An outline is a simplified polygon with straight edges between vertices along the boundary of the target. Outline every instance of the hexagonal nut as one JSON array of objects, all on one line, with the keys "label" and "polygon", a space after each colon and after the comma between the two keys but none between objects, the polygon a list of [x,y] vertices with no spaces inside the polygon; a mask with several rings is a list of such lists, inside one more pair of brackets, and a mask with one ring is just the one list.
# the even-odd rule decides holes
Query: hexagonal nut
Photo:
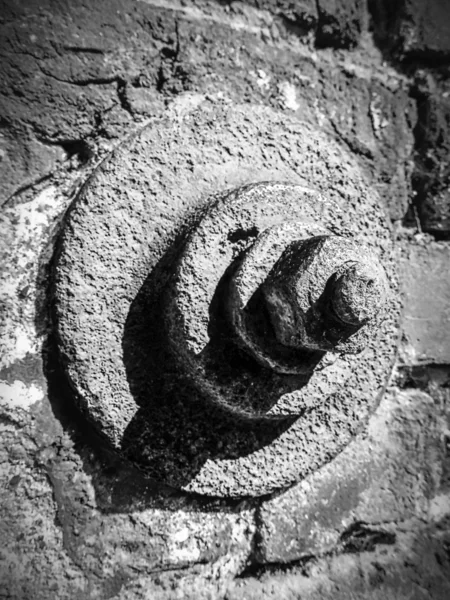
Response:
[{"label": "hexagonal nut", "polygon": [[291,243],[277,263],[263,286],[263,292],[276,337],[284,346],[317,350],[355,353],[361,351],[365,345],[364,339],[372,333],[385,302],[387,290],[387,280],[383,269],[375,257],[353,240],[338,236],[317,236],[305,241]]}]

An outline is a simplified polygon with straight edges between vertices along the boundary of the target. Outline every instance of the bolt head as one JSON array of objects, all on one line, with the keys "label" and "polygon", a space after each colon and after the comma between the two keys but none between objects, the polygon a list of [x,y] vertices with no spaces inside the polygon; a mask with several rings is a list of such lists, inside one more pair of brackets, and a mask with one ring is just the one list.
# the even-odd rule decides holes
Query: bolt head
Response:
[{"label": "bolt head", "polygon": [[384,295],[384,282],[374,265],[361,262],[351,262],[344,265],[341,274],[336,277],[331,296],[331,306],[336,317],[344,324],[357,327],[362,326],[377,315],[380,309]]}]

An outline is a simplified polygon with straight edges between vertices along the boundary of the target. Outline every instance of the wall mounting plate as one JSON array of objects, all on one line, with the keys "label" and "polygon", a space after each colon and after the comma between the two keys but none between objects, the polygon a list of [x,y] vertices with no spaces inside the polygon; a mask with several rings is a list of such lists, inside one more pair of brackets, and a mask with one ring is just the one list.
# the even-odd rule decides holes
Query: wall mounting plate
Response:
[{"label": "wall mounting plate", "polygon": [[[357,162],[337,144],[307,124],[264,107],[217,105],[205,102],[181,115],[170,114],[155,120],[116,149],[93,173],[69,209],[56,252],[53,279],[53,312],[61,364],[72,387],[77,404],[101,434],[119,452],[154,478],[186,491],[215,496],[253,496],[267,494],[295,482],[334,457],[362,427],[382,396],[396,355],[399,309],[394,261],[390,232],[379,198],[361,174]],[[168,289],[173,281],[173,269],[201,218],[233,188],[265,181],[287,181],[284,188],[292,195],[298,187],[311,189],[325,199],[320,215],[329,230],[361,241],[379,257],[385,269],[391,290],[387,317],[362,356],[358,354],[344,386],[328,396],[326,402],[314,402],[300,415],[278,420],[245,420],[207,400],[197,386],[186,376],[170,347],[164,316]],[[237,231],[230,243],[242,247],[242,230]]]}]

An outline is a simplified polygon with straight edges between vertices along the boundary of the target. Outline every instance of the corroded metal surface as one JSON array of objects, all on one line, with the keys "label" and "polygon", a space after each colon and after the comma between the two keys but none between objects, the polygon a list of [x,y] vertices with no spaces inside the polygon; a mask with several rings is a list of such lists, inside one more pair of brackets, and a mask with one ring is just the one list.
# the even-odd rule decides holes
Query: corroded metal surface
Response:
[{"label": "corroded metal surface", "polygon": [[[376,194],[366,184],[353,160],[337,146],[307,125],[267,109],[229,106],[213,108],[206,102],[199,109],[156,121],[122,146],[93,174],[70,210],[57,253],[54,275],[54,316],[60,360],[80,408],[114,448],[154,477],[184,490],[219,496],[243,496],[264,494],[294,482],[335,456],[353,437],[376,406],[383,391],[396,352],[398,308],[390,235]],[[284,189],[291,200],[282,212],[282,195],[261,207],[257,231],[275,224],[273,216],[279,206],[279,224],[292,217],[291,210],[303,211],[309,204],[298,197],[298,186],[315,190],[325,198],[321,210],[326,229],[366,246],[384,265],[391,290],[386,315],[377,334],[353,360],[338,356],[346,382],[342,392],[334,391],[335,377],[310,391],[293,411],[293,389],[298,389],[298,375],[282,375],[258,365],[242,349],[225,345],[223,359],[239,370],[246,363],[248,383],[246,396],[252,415],[256,409],[275,420],[237,420],[229,410],[207,400],[203,391],[181,366],[187,355],[181,346],[173,352],[174,328],[168,328],[171,292],[188,274],[172,276],[174,264],[182,265],[194,238],[209,220],[198,216],[225,207],[225,195],[216,194],[256,181],[291,181]],[[231,261],[217,261],[220,252],[204,255],[204,270],[213,273],[210,286],[187,286],[182,314],[190,316],[199,333],[210,337],[191,340],[199,353],[214,342],[214,324],[205,310]],[[216,243],[231,260],[251,245],[256,237],[230,208],[226,244]],[[223,385],[233,391],[232,371]],[[264,392],[267,405],[261,406],[258,389]],[[184,323],[178,334],[187,332]],[[248,222],[255,220],[249,211]]]},{"label": "corroded metal surface", "polygon": [[350,239],[338,236],[321,235],[302,242],[296,241],[290,245],[273,269],[264,286],[264,295],[277,339],[285,346],[312,350],[354,354],[363,350],[369,338],[375,336],[380,312],[384,308],[387,285],[386,277],[381,266],[363,247]]},{"label": "corroded metal surface", "polygon": [[[271,420],[299,414],[327,400],[334,393],[353,393],[346,384],[352,371],[368,371],[375,367],[364,354],[357,358],[344,355],[359,353],[370,343],[386,343],[377,333],[377,327],[386,316],[384,299],[388,286],[383,269],[362,245],[350,237],[328,235],[341,210],[337,204],[302,186],[279,183],[262,183],[241,188],[214,202],[184,246],[176,268],[176,273],[166,292],[166,318],[171,348],[181,367],[203,396],[241,417]],[[359,311],[362,323],[344,323],[334,315],[333,301],[338,303],[341,311]],[[366,282],[367,272],[372,278],[370,287]],[[236,343],[247,353],[237,352]],[[253,359],[265,368],[256,368]]]}]

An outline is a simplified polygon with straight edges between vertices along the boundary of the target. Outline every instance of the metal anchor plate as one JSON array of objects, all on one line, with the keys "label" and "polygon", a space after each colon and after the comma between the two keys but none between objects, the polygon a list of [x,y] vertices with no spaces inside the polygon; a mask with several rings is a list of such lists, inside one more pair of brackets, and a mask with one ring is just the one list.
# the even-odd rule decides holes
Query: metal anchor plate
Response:
[{"label": "metal anchor plate", "polygon": [[[389,230],[377,195],[363,178],[355,161],[335,143],[306,124],[263,108],[213,105],[207,102],[183,114],[156,120],[110,155],[96,170],[70,208],[55,258],[53,311],[60,361],[80,408],[108,442],[127,459],[133,461],[154,478],[187,491],[216,496],[240,496],[261,495],[289,485],[333,458],[364,425],[383,393],[396,352],[399,306],[396,297],[396,279]],[[218,402],[210,402],[197,379],[189,377],[174,347],[175,336],[169,325],[170,287],[176,285],[175,269],[203,217],[218,203],[225,208],[228,191],[264,181],[289,182],[284,188],[291,195],[305,188],[326,199],[320,205],[319,226],[360,242],[377,255],[384,268],[390,289],[388,309],[375,337],[370,338],[362,355],[336,359],[345,364],[325,402],[317,396],[313,402],[297,403],[296,411],[259,410],[258,418],[236,418],[236,411]],[[233,258],[243,252],[267,228],[293,218],[291,207],[278,201],[279,213],[275,215],[276,200],[258,213],[258,222],[243,229],[238,218],[227,234],[228,251]],[[213,263],[219,282],[231,263]],[[301,201],[297,202],[297,222],[303,218]],[[314,210],[307,217],[313,227]],[[207,299],[211,291],[198,290]],[[208,323],[202,322],[203,331],[208,331]],[[257,364],[260,373],[266,368]]]}]

